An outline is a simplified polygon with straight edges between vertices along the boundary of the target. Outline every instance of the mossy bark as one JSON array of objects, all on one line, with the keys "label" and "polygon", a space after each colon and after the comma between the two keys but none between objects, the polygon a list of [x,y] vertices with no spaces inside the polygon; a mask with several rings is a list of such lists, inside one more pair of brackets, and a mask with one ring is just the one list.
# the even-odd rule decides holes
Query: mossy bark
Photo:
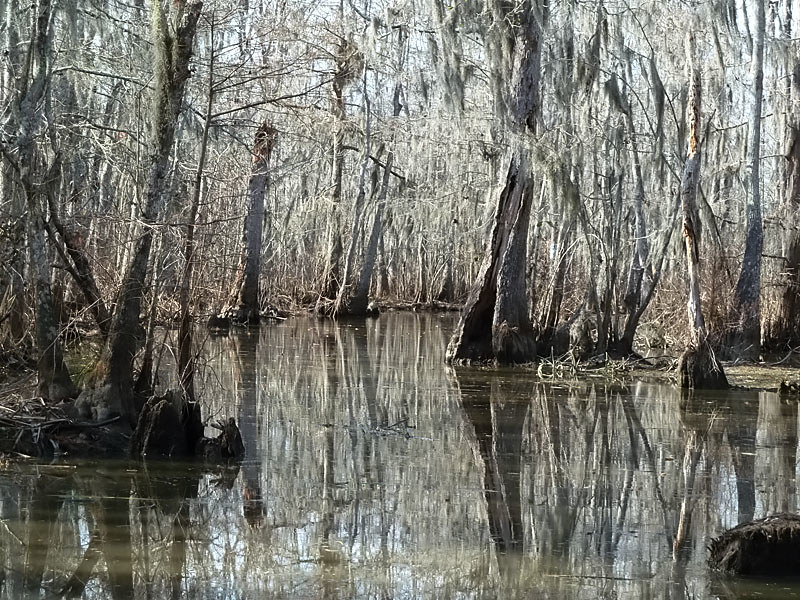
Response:
[{"label": "mossy bark", "polygon": [[178,117],[182,109],[185,86],[190,76],[189,64],[193,51],[194,38],[203,3],[196,2],[175,13],[178,22],[168,24],[159,3],[155,3],[153,30],[155,41],[154,65],[156,74],[154,107],[153,154],[148,178],[146,199],[142,217],[144,229],[136,243],[133,258],[124,276],[116,312],[113,318],[108,341],[102,357],[100,369],[105,376],[99,389],[86,391],[80,403],[91,412],[106,411],[123,415],[131,427],[136,424],[139,412],[134,393],[134,359],[137,349],[137,331],[140,326],[140,314],[154,232],[153,227],[161,213],[169,192],[170,155],[176,132]]}]

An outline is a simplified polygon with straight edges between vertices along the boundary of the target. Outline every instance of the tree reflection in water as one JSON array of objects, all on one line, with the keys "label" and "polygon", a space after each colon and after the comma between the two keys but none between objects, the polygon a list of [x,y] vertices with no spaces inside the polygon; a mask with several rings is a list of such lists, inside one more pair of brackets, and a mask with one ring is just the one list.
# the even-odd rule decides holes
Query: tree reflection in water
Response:
[{"label": "tree reflection in water", "polygon": [[249,334],[211,340],[206,350],[209,366],[198,373],[198,385],[211,418],[237,417],[248,452],[240,472],[173,464],[14,465],[0,474],[0,600],[65,595],[89,598],[551,598],[690,598],[737,597],[737,588],[716,586],[704,563],[708,538],[746,518],[780,510],[796,510],[797,406],[769,393],[730,392],[724,395],[682,397],[674,387],[645,383],[610,385],[601,380],[543,382],[527,370],[445,369],[442,357],[453,321],[450,316],[387,314],[376,320],[342,322],[296,319]]}]

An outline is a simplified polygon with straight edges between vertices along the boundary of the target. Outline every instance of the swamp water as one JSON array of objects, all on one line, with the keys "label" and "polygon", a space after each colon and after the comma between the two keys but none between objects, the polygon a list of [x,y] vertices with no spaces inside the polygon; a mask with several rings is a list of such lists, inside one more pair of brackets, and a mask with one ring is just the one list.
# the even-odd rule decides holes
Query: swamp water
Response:
[{"label": "swamp water", "polygon": [[800,598],[800,584],[763,581],[736,582],[714,578],[705,566],[709,538],[742,520],[797,508],[798,409],[773,393],[741,392],[697,395],[687,401],[675,387],[641,382],[617,386],[603,381],[542,382],[526,371],[445,368],[444,351],[454,320],[453,315],[386,314],[375,320],[339,324],[302,318],[263,327],[261,333],[208,339],[201,376],[205,415],[238,418],[248,454],[240,469],[210,471],[172,463],[142,465],[106,462],[3,465],[0,475],[0,599],[58,597],[65,588],[76,597],[232,599],[287,598]]}]

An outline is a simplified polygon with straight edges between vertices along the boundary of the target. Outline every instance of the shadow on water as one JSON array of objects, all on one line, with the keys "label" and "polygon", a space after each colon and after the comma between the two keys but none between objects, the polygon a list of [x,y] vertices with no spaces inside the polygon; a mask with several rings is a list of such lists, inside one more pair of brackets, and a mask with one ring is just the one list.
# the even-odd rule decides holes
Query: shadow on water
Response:
[{"label": "shadow on water", "polygon": [[13,464],[0,474],[0,600],[48,597],[121,598],[545,598],[791,598],[800,594],[798,586],[760,581],[742,583],[714,578],[705,564],[709,538],[745,519],[797,508],[797,405],[765,392],[683,395],[673,387],[643,382],[615,386],[599,381],[543,382],[524,370],[447,369],[443,354],[453,322],[451,316],[388,314],[377,320],[334,323],[325,320],[295,319],[248,334],[213,339],[206,348],[206,368],[197,374],[206,413],[213,419],[236,417],[248,452],[239,470],[209,472],[191,465],[103,463],[41,465]]}]

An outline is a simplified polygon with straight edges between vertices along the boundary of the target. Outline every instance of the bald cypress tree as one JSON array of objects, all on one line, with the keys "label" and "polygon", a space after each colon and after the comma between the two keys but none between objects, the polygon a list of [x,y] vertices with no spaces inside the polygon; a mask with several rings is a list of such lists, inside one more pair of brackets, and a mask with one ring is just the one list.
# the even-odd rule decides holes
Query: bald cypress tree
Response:
[{"label": "bald cypress tree", "polygon": [[139,408],[134,395],[134,358],[136,353],[141,307],[154,233],[153,228],[167,201],[169,192],[170,156],[174,142],[178,119],[182,109],[185,86],[191,74],[189,67],[197,24],[202,6],[200,2],[189,4],[181,0],[169,4],[169,10],[165,10],[160,0],[155,1],[153,7],[154,68],[156,76],[151,137],[152,152],[148,175],[146,197],[141,217],[143,228],[136,242],[132,258],[125,273],[108,340],[96,372],[97,388],[83,392],[80,405],[97,417],[109,414],[122,414],[133,426],[138,415]]}]

